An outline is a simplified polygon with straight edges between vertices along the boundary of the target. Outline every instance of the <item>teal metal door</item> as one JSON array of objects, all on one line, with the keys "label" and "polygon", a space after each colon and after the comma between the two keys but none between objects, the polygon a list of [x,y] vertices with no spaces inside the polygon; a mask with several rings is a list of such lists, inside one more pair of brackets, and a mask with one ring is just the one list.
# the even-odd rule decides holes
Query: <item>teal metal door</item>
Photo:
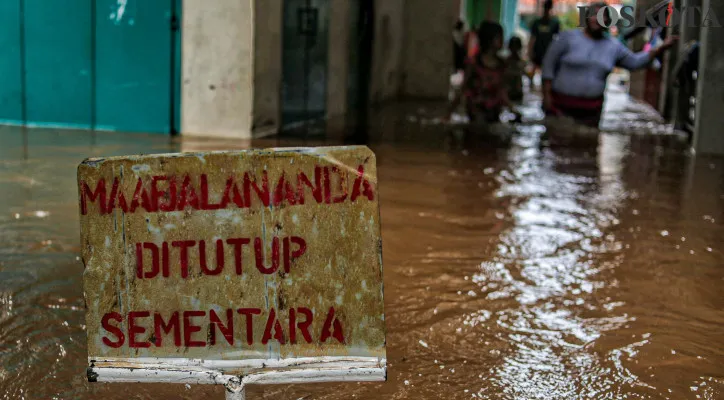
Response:
[{"label": "teal metal door", "polygon": [[0,75],[4,78],[0,84],[0,123],[25,124],[32,126],[95,128],[124,131],[174,133],[179,125],[180,35],[177,29],[182,0],[2,0],[0,4],[0,41],[5,54],[0,60]]},{"label": "teal metal door", "polygon": [[178,18],[173,17],[180,8],[180,0],[96,0],[96,57],[97,61],[96,96],[96,125],[102,129],[146,132],[175,133],[178,119],[177,105],[179,73],[179,44],[177,32]]},{"label": "teal metal door", "polygon": [[91,9],[89,0],[68,0],[58,1],[36,0],[24,0],[24,38],[25,70],[27,119],[30,124],[44,126],[89,127],[92,111],[91,95],[92,87],[91,64],[92,51],[91,46]]},{"label": "teal metal door", "polygon": [[0,46],[3,50],[3,57],[0,57],[0,75],[3,79],[0,83],[0,123],[10,123],[22,120],[22,102],[23,96],[22,92],[21,42],[20,1],[5,0],[0,2]]}]

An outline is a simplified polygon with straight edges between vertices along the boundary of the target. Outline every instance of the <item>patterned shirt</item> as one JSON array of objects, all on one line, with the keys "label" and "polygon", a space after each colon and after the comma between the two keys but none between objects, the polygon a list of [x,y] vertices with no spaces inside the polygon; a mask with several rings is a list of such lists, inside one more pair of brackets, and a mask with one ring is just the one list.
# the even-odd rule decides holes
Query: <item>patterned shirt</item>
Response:
[{"label": "patterned shirt", "polygon": [[484,66],[480,56],[475,63],[469,64],[466,79],[465,94],[468,100],[468,106],[473,108],[476,111],[481,111],[486,115],[486,119],[492,120],[498,118],[503,106],[506,95],[506,86],[504,77],[505,71],[505,65],[501,61],[498,66],[494,67]]}]

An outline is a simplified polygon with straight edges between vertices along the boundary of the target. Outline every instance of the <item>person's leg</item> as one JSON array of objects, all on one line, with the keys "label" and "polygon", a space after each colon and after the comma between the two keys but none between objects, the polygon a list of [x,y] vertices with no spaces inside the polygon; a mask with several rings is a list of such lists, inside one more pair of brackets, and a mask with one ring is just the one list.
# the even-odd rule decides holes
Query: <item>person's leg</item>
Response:
[{"label": "person's leg", "polygon": [[580,124],[592,128],[597,128],[599,127],[602,114],[602,109],[577,109],[572,111],[572,117]]},{"label": "person's leg", "polygon": [[603,99],[597,100],[576,99],[578,98],[553,93],[553,105],[558,112],[567,117],[574,119],[576,123],[590,127],[598,128],[600,123],[603,109]]},{"label": "person's leg", "polygon": [[463,99],[462,80],[465,78],[462,76],[463,72],[459,69],[455,74],[451,76],[451,80],[450,84],[452,96],[449,106],[448,113],[446,117],[448,121],[452,121],[453,114],[457,112]]},{"label": "person's leg", "polygon": [[459,107],[461,101],[461,97],[457,91],[453,88],[453,98],[450,103],[448,111],[447,118],[448,121],[452,120],[452,117],[455,112]]},{"label": "person's leg", "polygon": [[475,113],[474,106],[470,103],[472,103],[468,98],[465,105],[466,114],[468,119],[468,121],[469,125],[473,125],[473,124],[475,120]]},{"label": "person's leg", "polygon": [[535,79],[539,72],[542,72],[542,57],[538,55],[534,55],[533,60],[532,58],[533,66],[533,70],[530,76],[531,84],[530,86],[531,90],[537,90],[539,89],[538,85],[535,84]]},{"label": "person's leg", "polygon": [[556,147],[557,146],[578,146],[586,142],[586,146],[590,140],[588,130],[592,127],[597,128],[600,120],[600,111],[563,105],[554,101],[554,105],[559,113],[555,115],[547,113],[546,125],[546,130],[541,137],[541,145]]}]

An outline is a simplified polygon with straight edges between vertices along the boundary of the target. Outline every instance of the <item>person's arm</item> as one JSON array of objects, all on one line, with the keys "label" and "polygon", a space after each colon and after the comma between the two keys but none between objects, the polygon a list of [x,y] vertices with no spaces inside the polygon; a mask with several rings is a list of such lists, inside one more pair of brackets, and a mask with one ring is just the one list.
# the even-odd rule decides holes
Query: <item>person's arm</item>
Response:
[{"label": "person's arm", "polygon": [[553,19],[552,34],[554,35],[558,35],[560,32],[560,22],[557,17],[554,17]]},{"label": "person's arm", "polygon": [[542,85],[543,103],[543,108],[546,112],[554,114],[559,114],[558,109],[557,111],[552,102],[552,80],[544,80]]},{"label": "person's arm", "polygon": [[678,39],[678,36],[671,36],[666,39],[662,45],[655,49],[650,51],[643,51],[636,53],[634,53],[624,45],[618,41],[618,46],[617,65],[629,70],[635,70],[643,68],[647,66],[662,53],[672,47]]},{"label": "person's arm", "polygon": [[557,73],[561,57],[565,54],[567,47],[567,35],[560,35],[551,44],[546,53],[543,62],[542,70],[543,90],[543,106],[544,110],[548,111],[553,109],[552,104],[552,82],[555,78]]}]

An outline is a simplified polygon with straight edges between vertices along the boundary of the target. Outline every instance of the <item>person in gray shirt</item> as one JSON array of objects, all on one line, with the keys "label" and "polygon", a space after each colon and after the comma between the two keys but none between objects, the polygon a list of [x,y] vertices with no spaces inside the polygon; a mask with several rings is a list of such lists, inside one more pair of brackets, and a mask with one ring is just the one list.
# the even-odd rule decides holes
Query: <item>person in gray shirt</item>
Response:
[{"label": "person in gray shirt", "polygon": [[[585,125],[598,127],[602,111],[607,78],[616,66],[631,70],[644,68],[662,52],[674,45],[677,37],[669,37],[658,49],[634,53],[619,41],[606,37],[605,33],[607,28],[598,23],[596,17],[598,10],[606,6],[606,2],[593,4],[592,16],[586,19],[585,29],[567,31],[559,35],[549,48],[544,58],[542,71],[543,85],[543,107],[547,114],[568,116]],[[611,18],[606,10],[607,19],[606,24],[608,26]]]}]

